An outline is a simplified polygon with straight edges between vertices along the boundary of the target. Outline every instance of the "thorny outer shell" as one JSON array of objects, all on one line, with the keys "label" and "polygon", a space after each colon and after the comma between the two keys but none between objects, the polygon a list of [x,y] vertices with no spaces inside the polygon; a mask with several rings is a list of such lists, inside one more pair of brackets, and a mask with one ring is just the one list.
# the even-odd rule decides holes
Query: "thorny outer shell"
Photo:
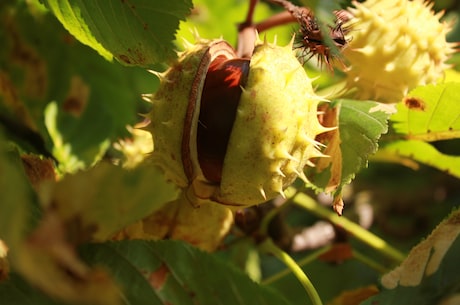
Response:
[{"label": "thorny outer shell", "polygon": [[330,130],[320,125],[317,118],[317,104],[322,99],[315,95],[311,85],[311,81],[293,53],[291,44],[285,47],[281,47],[267,43],[258,42],[250,62],[247,82],[242,92],[224,160],[220,184],[212,183],[205,178],[198,162],[196,137],[202,91],[206,74],[213,59],[219,56],[225,56],[229,59],[235,58],[232,48],[222,40],[206,41],[202,40],[190,47],[180,56],[178,63],[163,74],[160,88],[153,98],[153,108],[150,116],[152,123],[148,129],[152,132],[155,145],[153,161],[165,170],[167,177],[183,189],[187,198],[195,205],[210,201],[232,206],[248,206],[261,203],[278,195],[298,177],[306,180],[303,170],[311,158],[323,156],[318,149],[319,144],[314,139],[317,134]]},{"label": "thorny outer shell", "polygon": [[351,41],[343,53],[350,67],[346,70],[348,88],[357,88],[357,98],[364,99],[376,99],[383,102],[398,102],[410,90],[418,86],[436,82],[443,76],[443,72],[448,66],[445,62],[455,50],[455,44],[446,42],[446,34],[451,28],[450,24],[439,22],[443,12],[436,14],[431,10],[433,5],[423,0],[368,0],[362,3],[353,0],[354,8],[349,8],[350,13],[354,16],[350,21],[353,28]]}]

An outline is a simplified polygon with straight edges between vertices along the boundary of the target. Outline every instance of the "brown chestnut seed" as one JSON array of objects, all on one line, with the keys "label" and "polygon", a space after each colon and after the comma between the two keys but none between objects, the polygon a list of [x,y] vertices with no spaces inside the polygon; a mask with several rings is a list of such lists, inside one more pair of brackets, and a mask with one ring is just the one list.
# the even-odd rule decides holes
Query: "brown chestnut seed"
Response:
[{"label": "brown chestnut seed", "polygon": [[320,150],[320,143],[315,141],[316,135],[331,130],[320,125],[317,116],[317,104],[322,98],[315,95],[311,81],[292,51],[292,43],[284,47],[259,40],[250,59],[238,59],[231,45],[221,40],[199,40],[194,44],[189,44],[184,52],[180,53],[177,61],[164,73],[159,73],[161,84],[157,92],[148,98],[153,104],[152,111],[148,114],[151,123],[147,128],[152,134],[154,142],[153,162],[164,170],[166,177],[183,190],[181,197],[196,206],[212,203],[217,203],[236,208],[254,205],[283,194],[284,189],[299,177],[307,181],[303,172],[304,166],[313,164],[309,159],[324,156]]},{"label": "brown chestnut seed", "polygon": [[[201,107],[204,83],[212,63],[221,63],[227,60],[235,58],[236,55],[231,47],[225,41],[216,41],[205,47],[201,46],[196,50],[199,59],[199,63],[195,63],[196,70],[192,70],[195,74],[187,101],[182,101],[188,104],[186,110],[182,137],[181,152],[183,167],[185,173],[189,184],[194,181],[199,184],[213,184],[205,176],[201,167],[198,154],[200,149],[197,141],[198,135],[198,130],[200,125],[199,118],[201,111]],[[193,161],[198,159],[198,162]]]},{"label": "brown chestnut seed", "polygon": [[228,60],[223,56],[218,56],[211,64],[207,72],[202,94],[200,111],[198,124],[197,139],[198,160],[204,176],[211,183],[219,184],[221,180],[223,165],[228,143],[235,118],[241,94],[249,72],[249,59],[232,59]]}]

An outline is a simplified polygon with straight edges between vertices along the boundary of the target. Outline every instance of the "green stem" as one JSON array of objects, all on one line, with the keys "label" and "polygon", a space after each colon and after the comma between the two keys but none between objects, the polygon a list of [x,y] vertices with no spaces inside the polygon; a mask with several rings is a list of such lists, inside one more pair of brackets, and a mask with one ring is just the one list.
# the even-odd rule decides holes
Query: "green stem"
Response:
[{"label": "green stem", "polygon": [[270,238],[266,238],[265,241],[260,244],[260,249],[265,252],[273,255],[286,264],[286,265],[298,279],[308,294],[313,305],[322,305],[322,302],[316,290],[310,280],[300,267],[295,260],[291,258],[288,254],[276,246]]},{"label": "green stem", "polygon": [[400,263],[404,260],[406,256],[377,236],[355,223],[344,217],[339,216],[331,210],[320,205],[313,199],[303,193],[297,192],[296,188],[290,187],[285,192],[287,196],[292,195],[294,203],[319,217],[326,219],[332,223],[343,228],[345,230],[359,240],[399,263]]},{"label": "green stem", "polygon": [[[303,267],[310,263],[314,261],[320,256],[330,250],[332,247],[331,245],[327,245],[327,246],[320,248],[304,258],[298,261],[297,264],[301,267]],[[291,269],[287,268],[269,277],[262,281],[262,284],[267,285],[272,283],[290,274],[291,273]]]}]

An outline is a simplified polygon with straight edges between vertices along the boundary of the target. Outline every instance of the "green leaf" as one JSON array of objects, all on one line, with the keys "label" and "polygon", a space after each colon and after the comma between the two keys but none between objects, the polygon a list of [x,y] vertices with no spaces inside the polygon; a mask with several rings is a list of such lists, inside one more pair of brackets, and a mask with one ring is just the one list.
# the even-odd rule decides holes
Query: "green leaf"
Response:
[{"label": "green leaf", "polygon": [[51,204],[58,210],[61,217],[67,223],[81,222],[86,229],[91,229],[92,237],[96,240],[105,240],[117,231],[130,224],[147,216],[177,196],[177,189],[172,184],[165,181],[163,173],[156,167],[144,165],[131,170],[127,170],[117,166],[106,163],[101,163],[93,168],[72,175],[68,175],[56,183],[47,185],[40,191],[45,205]]},{"label": "green leaf", "polygon": [[110,0],[102,2],[98,1],[68,0],[42,0],[70,33],[83,43],[98,51],[100,55],[110,60],[114,57],[124,64],[132,65],[147,66],[173,58],[175,55],[172,42],[180,20],[184,20],[192,7],[191,0],[150,1],[146,0],[130,0],[126,1]]},{"label": "green leaf", "polygon": [[382,305],[418,304],[423,305],[440,304],[442,299],[447,298],[451,295],[455,294],[460,286],[460,274],[458,271],[458,253],[460,253],[460,209],[451,214],[448,218],[439,224],[429,237],[413,248],[404,262],[398,267],[383,277],[382,282],[385,288],[377,295],[360,304],[365,305],[377,304]]},{"label": "green leaf", "polygon": [[360,169],[367,166],[369,156],[377,151],[378,147],[378,141],[381,135],[387,132],[387,121],[392,111],[391,107],[371,101],[367,101],[341,100],[341,108],[340,112],[339,123],[342,157],[342,183],[349,183]]},{"label": "green leaf", "polygon": [[393,110],[391,106],[371,101],[362,101],[342,99],[333,102],[331,106],[336,107],[339,112],[338,117],[338,130],[328,134],[330,142],[327,147],[324,153],[330,156],[329,158],[320,158],[317,167],[321,170],[312,180],[319,189],[328,191],[341,190],[342,186],[350,182],[358,171],[367,166],[369,156],[377,151],[379,138],[382,134],[387,132],[387,120]]},{"label": "green leaf", "polygon": [[378,153],[378,159],[390,159],[396,156],[400,158],[404,158],[411,159],[436,168],[456,177],[460,178],[460,156],[456,156],[444,154],[438,151],[435,147],[428,143],[416,140],[407,140],[403,141],[397,141],[384,145]]},{"label": "green leaf", "polygon": [[59,302],[51,297],[47,296],[37,289],[33,287],[26,281],[16,273],[11,273],[7,281],[0,283],[0,298],[2,301],[2,305],[15,305],[19,304],[24,305],[56,305],[60,304],[64,305],[69,303]]},{"label": "green leaf", "polygon": [[401,135],[410,140],[433,141],[460,138],[460,109],[458,106],[458,100],[460,89],[460,83],[444,83],[436,85],[429,85],[415,88],[405,97],[403,101],[397,104],[397,113],[393,115],[390,119],[392,126],[396,133]]},{"label": "green leaf", "polygon": [[[100,160],[113,140],[129,135],[125,126],[135,124],[139,119],[138,113],[147,112],[147,107],[141,98],[141,94],[154,92],[159,82],[157,78],[153,76],[144,69],[137,67],[127,67],[106,61],[93,51],[75,40],[49,12],[33,13],[23,0],[10,9],[2,12],[2,20],[9,20],[4,27],[0,27],[0,40],[6,42],[0,50],[1,82],[5,84],[5,90],[12,93],[0,97],[0,111],[11,120],[20,122],[39,134],[45,139],[48,150],[53,152],[59,163],[59,169],[64,172],[73,172],[87,167]],[[14,138],[25,137],[16,128],[11,128]],[[10,111],[3,111],[5,106]]]},{"label": "green leaf", "polygon": [[111,270],[114,277],[124,288],[126,304],[220,304],[224,305],[245,304],[288,304],[285,299],[267,287],[263,287],[250,280],[246,275],[222,259],[210,254],[199,250],[187,244],[174,241],[148,242],[144,241],[121,241],[123,242],[85,245],[81,250],[82,255],[89,264],[102,265]]},{"label": "green leaf", "polygon": [[395,159],[400,162],[408,164],[408,160],[414,160],[424,164],[429,165],[446,172],[456,177],[460,177],[460,156],[449,155],[441,153],[433,146],[427,142],[460,138],[460,109],[458,106],[458,98],[460,90],[460,83],[442,83],[444,84],[422,86],[412,90],[404,100],[396,105],[398,112],[390,118],[391,125],[394,133],[382,142],[382,148],[378,153],[378,158],[384,160],[390,160]]}]

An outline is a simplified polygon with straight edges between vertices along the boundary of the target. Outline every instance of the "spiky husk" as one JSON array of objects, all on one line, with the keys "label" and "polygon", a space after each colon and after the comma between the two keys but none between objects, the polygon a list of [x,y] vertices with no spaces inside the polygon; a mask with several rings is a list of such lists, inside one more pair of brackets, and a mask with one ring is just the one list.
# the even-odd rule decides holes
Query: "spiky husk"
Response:
[{"label": "spiky husk", "polygon": [[350,66],[346,72],[348,88],[357,88],[356,97],[362,99],[374,99],[385,102],[398,102],[408,91],[417,86],[435,82],[443,76],[443,71],[448,67],[445,62],[454,51],[454,44],[446,42],[446,35],[450,29],[450,25],[439,21],[442,13],[435,14],[431,9],[432,5],[420,0],[368,0],[362,3],[353,2],[355,7],[348,10],[354,15],[349,24],[353,29],[350,33],[351,37],[349,45],[343,52]]},{"label": "spiky husk", "polygon": [[216,196],[217,201],[230,204],[243,205],[251,205],[259,203],[283,193],[283,189],[294,181],[299,176],[306,181],[303,170],[309,159],[322,156],[314,139],[318,134],[328,130],[319,124],[317,117],[317,108],[320,98],[314,94],[310,79],[292,52],[292,45],[282,47],[267,43],[260,43],[256,47],[251,59],[249,76],[241,97],[235,122],[232,131],[224,164],[221,186]]},{"label": "spiky husk", "polygon": [[196,76],[206,72],[200,64],[210,45],[218,41],[199,40],[195,45],[189,46],[185,52],[180,54],[178,62],[163,74],[159,75],[161,79],[160,88],[152,98],[153,108],[148,116],[152,122],[147,128],[152,134],[154,141],[154,151],[151,159],[165,171],[167,178],[183,189],[186,198],[197,206],[211,201],[235,207],[255,205],[277,196],[299,176],[306,181],[303,170],[311,158],[323,156],[319,150],[319,144],[314,140],[317,134],[330,130],[320,125],[317,118],[317,106],[321,98],[314,94],[310,79],[292,51],[292,43],[284,47],[277,46],[266,42],[259,42],[251,59],[248,79],[242,93],[224,161],[220,186],[207,182],[199,167],[196,149],[196,126],[190,130],[190,153],[188,157],[192,159],[193,171],[192,176],[184,171],[183,158],[183,143],[184,121],[192,92],[198,100],[201,96],[202,85],[192,87],[192,83],[196,82]]}]

